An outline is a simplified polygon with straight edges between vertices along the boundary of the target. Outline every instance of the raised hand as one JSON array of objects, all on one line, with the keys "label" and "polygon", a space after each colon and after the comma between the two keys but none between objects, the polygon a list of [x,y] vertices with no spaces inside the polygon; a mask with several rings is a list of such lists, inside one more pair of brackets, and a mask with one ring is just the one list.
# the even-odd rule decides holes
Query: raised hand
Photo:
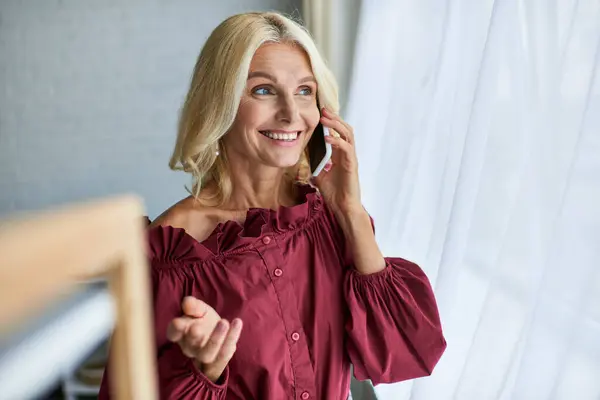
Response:
[{"label": "raised hand", "polygon": [[338,218],[351,214],[364,212],[361,202],[360,186],[358,176],[358,163],[355,149],[353,128],[338,115],[326,109],[322,109],[321,124],[334,131],[330,136],[326,136],[325,140],[330,143],[333,149],[332,164],[314,180],[328,205],[334,212]]},{"label": "raised hand", "polygon": [[221,318],[211,306],[196,298],[189,296],[183,299],[182,306],[183,316],[173,319],[168,327],[167,334],[168,339],[178,344],[185,355],[193,360],[197,366],[207,378],[213,382],[217,382],[235,352],[237,343],[242,329],[242,321],[237,318],[230,322]]}]

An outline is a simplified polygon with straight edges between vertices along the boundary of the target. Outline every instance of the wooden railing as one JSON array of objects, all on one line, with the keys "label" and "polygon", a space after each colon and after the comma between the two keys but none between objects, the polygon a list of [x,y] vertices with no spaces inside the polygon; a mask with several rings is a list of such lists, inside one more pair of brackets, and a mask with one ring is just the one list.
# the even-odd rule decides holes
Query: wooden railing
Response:
[{"label": "wooden railing", "polygon": [[[113,199],[78,205],[48,212],[23,215],[0,223],[0,344],[10,346],[15,336],[25,337],[24,331],[37,320],[43,320],[48,305],[68,297],[92,279],[106,278],[116,306],[116,326],[111,345],[111,380],[115,397],[119,400],[139,399],[152,400],[157,398],[155,370],[155,353],[153,342],[150,301],[150,281],[145,252],[146,247],[143,203],[134,197],[121,197]],[[69,343],[64,343],[64,352],[71,351]],[[32,366],[40,360],[30,360]]]}]

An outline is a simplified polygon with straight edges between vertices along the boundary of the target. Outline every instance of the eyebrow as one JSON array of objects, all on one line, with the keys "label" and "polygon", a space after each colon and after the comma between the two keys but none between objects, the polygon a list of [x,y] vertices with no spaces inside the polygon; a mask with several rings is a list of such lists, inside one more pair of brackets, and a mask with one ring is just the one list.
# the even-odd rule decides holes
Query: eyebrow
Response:
[{"label": "eyebrow", "polygon": [[[268,79],[274,82],[275,83],[277,83],[277,79],[272,75],[268,73],[261,71],[254,71],[249,74],[247,79],[251,79],[253,78],[260,77]],[[312,82],[317,84],[316,79],[312,76],[308,76],[299,80],[299,83]]]}]

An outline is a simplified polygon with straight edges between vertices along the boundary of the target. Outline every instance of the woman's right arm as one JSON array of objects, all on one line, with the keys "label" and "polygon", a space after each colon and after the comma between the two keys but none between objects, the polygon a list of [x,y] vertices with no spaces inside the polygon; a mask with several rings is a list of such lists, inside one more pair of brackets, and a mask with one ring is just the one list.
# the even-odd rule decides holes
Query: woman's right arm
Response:
[{"label": "woman's right arm", "polygon": [[[169,341],[159,349],[158,366],[158,379],[160,399],[192,399],[221,400],[225,399],[228,381],[228,370],[227,365],[235,351],[242,327],[241,320],[235,319],[232,323],[220,318],[214,309],[202,301],[192,297],[186,297],[182,303],[183,315],[174,319],[170,322],[166,333]],[[107,400],[111,398],[108,372],[105,372],[99,396],[99,400]]]},{"label": "woman's right arm", "polygon": [[172,388],[168,387],[160,394],[185,399],[190,397],[181,390],[194,392],[193,399],[216,398],[224,398],[228,379],[228,363],[235,352],[237,343],[242,329],[242,323],[240,319],[235,319],[230,323],[226,320],[221,318],[214,309],[202,301],[193,297],[185,297],[182,303],[183,316],[173,319],[169,325],[167,332],[167,339],[178,346],[171,346],[176,349],[175,359],[181,354],[188,360],[180,360],[170,365],[163,371],[159,365],[159,376],[172,375],[177,366],[184,366],[183,376],[187,375],[185,371],[192,371],[193,383],[184,378],[185,386],[181,384],[181,374],[176,373],[176,378],[168,380],[176,383]]},{"label": "woman's right arm", "polygon": [[[195,241],[182,230],[170,227],[150,229],[150,258],[152,281],[154,331],[157,354],[159,392],[162,399],[224,400],[226,395],[229,373],[227,365],[235,349],[242,327],[241,321],[235,319],[230,323],[220,318],[216,311],[205,303],[193,297],[185,297],[189,292],[189,280],[184,272],[190,264],[198,263],[202,258],[195,247]],[[109,365],[105,372],[99,395],[100,400],[110,400]],[[223,330],[216,331],[218,324]]]}]

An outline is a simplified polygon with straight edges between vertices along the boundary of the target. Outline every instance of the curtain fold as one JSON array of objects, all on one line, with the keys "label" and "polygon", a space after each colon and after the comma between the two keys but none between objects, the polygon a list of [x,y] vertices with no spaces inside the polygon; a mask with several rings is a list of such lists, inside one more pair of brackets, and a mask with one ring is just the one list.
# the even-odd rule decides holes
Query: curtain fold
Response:
[{"label": "curtain fold", "polygon": [[600,0],[452,0],[370,0],[362,3],[346,117],[355,130],[364,202],[376,220],[378,240],[386,254],[400,255],[422,265],[434,284],[449,346],[432,377],[374,388],[380,399],[442,400],[447,399],[600,399],[600,298],[600,64]]},{"label": "curtain fold", "polygon": [[340,103],[342,110],[344,110],[352,67],[352,61],[355,47],[356,31],[362,0],[302,0],[302,13],[304,22],[313,37],[326,61],[338,80],[340,89]]}]

